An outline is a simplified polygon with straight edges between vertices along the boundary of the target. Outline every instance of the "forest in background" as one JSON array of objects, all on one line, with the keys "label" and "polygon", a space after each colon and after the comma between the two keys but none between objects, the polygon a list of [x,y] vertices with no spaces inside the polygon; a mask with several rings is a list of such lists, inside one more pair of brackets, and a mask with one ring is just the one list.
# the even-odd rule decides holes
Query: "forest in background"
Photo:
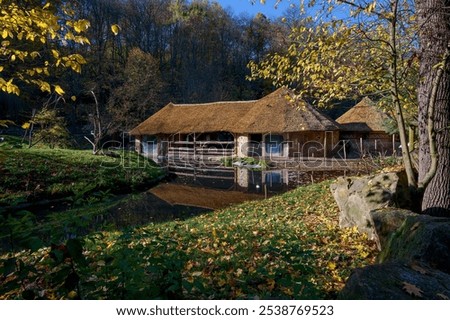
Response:
[{"label": "forest in background", "polygon": [[[300,21],[301,16],[297,9],[288,10],[282,20],[271,20],[261,14],[255,16],[241,15],[237,16],[221,7],[218,3],[153,0],[81,0],[73,5],[78,19],[85,19],[91,23],[85,34],[91,45],[66,42],[59,43],[58,51],[79,54],[87,60],[80,73],[61,70],[50,71],[51,76],[47,78],[50,83],[58,83],[65,91],[64,100],[55,95],[50,97],[34,86],[24,86],[19,97],[0,93],[0,118],[14,121],[19,126],[29,121],[33,113],[40,110],[45,105],[57,106],[58,116],[64,117],[65,124],[72,134],[90,132],[90,117],[95,109],[95,99],[97,99],[103,124],[110,135],[129,130],[169,102],[182,103],[195,103],[230,100],[246,100],[257,99],[273,90],[272,82],[262,80],[249,82],[246,78],[250,73],[247,64],[251,61],[259,62],[267,54],[281,51],[286,47],[291,27]],[[117,26],[117,35],[110,27]],[[47,47],[56,45],[48,43]],[[7,77],[7,69],[3,73]]]}]

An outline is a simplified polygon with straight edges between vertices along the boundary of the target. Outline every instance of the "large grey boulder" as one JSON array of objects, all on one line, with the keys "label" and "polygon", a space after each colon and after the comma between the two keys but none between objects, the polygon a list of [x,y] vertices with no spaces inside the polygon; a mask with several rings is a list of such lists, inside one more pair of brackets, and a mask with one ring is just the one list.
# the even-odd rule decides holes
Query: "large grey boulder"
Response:
[{"label": "large grey boulder", "polygon": [[367,266],[369,267],[355,269],[337,298],[342,299],[350,299],[355,300],[359,299],[370,300],[397,300],[420,299],[426,299],[430,300],[449,299],[450,295],[450,276],[445,273],[420,264],[416,262],[407,263],[397,262],[390,262],[382,264]]},{"label": "large grey boulder", "polygon": [[443,272],[450,274],[450,218],[445,218],[433,217],[426,215],[413,215],[406,218],[401,227],[393,234],[388,243],[380,254],[378,259],[380,262],[389,261],[419,261]]},{"label": "large grey boulder", "polygon": [[375,240],[380,250],[386,247],[391,238],[395,233],[403,224],[406,220],[407,217],[417,216],[417,214],[405,209],[391,208],[383,208],[370,211],[370,220],[373,225],[373,229],[375,233]]},{"label": "large grey boulder", "polygon": [[[378,264],[354,270],[340,294],[340,299],[449,299],[450,295],[450,219],[419,215],[397,209],[376,210],[371,213],[379,234],[384,244],[383,249],[378,258]],[[398,223],[402,224],[397,230],[393,231]]]},{"label": "large grey boulder", "polygon": [[380,249],[381,243],[377,235],[374,223],[370,212],[377,209],[392,207],[403,207],[405,203],[408,203],[408,194],[403,173],[383,173],[372,176],[356,177],[339,177],[336,182],[331,185],[331,191],[337,203],[340,210],[339,223],[340,227],[351,227],[356,226],[360,232],[366,233],[370,239],[376,241]]}]

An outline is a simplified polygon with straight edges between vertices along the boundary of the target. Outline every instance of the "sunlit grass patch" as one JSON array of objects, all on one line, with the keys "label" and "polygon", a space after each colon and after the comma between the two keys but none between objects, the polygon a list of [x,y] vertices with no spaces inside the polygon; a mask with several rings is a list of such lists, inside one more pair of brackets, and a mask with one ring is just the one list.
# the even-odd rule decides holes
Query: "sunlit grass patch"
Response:
[{"label": "sunlit grass patch", "polygon": [[10,205],[16,203],[44,199],[78,195],[98,190],[109,190],[113,191],[127,190],[131,191],[138,187],[147,183],[161,174],[161,170],[152,162],[132,152],[119,152],[117,158],[102,156],[95,156],[88,150],[52,149],[33,149],[23,148],[21,149],[0,150],[0,182],[1,186],[0,205]]}]

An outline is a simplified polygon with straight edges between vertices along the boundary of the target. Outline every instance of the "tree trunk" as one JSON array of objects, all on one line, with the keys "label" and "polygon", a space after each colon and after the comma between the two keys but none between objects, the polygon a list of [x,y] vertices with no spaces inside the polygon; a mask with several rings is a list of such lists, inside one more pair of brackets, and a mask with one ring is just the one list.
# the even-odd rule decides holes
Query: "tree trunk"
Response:
[{"label": "tree trunk", "polygon": [[[443,62],[443,58],[450,43],[450,25],[449,21],[450,11],[450,0],[416,0],[417,20],[419,26],[420,48],[420,80],[418,93],[419,115],[419,136],[420,140],[419,151],[419,181],[423,180],[429,171],[431,164],[428,118],[430,99],[433,87],[438,71],[437,65]],[[422,206],[423,213],[440,216],[450,216],[450,75],[448,62],[436,88],[436,96],[432,118],[436,139],[438,161],[436,173],[424,191]]]}]

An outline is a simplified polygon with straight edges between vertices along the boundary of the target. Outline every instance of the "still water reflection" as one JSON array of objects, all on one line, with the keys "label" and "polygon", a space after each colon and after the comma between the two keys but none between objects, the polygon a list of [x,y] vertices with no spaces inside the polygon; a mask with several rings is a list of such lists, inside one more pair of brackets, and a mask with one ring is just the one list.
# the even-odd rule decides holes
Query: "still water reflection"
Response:
[{"label": "still water reflection", "polygon": [[179,168],[175,171],[171,171],[174,182],[179,183],[208,188],[226,190],[235,190],[247,193],[262,193],[266,192],[270,194],[281,193],[297,187],[303,185],[314,183],[344,175],[348,172],[342,170],[303,171],[292,169],[253,170],[243,167],[239,168],[233,168],[217,170],[205,168],[206,169]]},{"label": "still water reflection", "polygon": [[[191,171],[181,170],[169,174],[170,183],[161,183],[153,189],[136,194],[120,195],[113,195],[95,202],[89,202],[79,205],[68,203],[59,207],[43,208],[30,214],[29,219],[35,234],[46,242],[52,242],[57,243],[66,239],[83,236],[92,232],[106,230],[122,230],[152,223],[159,223],[174,220],[184,220],[209,211],[249,200],[262,199],[284,192],[295,187],[332,178],[344,174],[344,171],[299,171],[287,169],[275,170],[250,170],[246,168],[230,168],[219,172],[207,169]],[[11,244],[7,237],[0,237],[0,249],[7,250],[11,249]]]}]

